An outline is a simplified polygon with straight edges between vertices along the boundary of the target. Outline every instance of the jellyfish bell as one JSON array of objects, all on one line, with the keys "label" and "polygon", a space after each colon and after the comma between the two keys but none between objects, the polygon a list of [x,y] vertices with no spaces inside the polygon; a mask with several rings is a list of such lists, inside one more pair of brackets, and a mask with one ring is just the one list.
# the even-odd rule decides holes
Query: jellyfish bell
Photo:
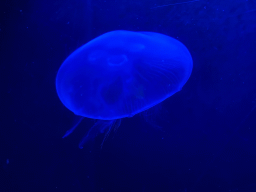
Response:
[{"label": "jellyfish bell", "polygon": [[[189,78],[192,71],[193,64],[191,55],[186,47],[179,41],[168,36],[162,34],[151,32],[113,31],[104,34],[92,40],[75,51],[64,61],[59,70],[56,79],[56,87],[57,93],[62,103],[75,114],[80,116],[98,120],[98,122],[90,129],[82,142],[83,145],[87,140],[92,139],[99,133],[110,129],[114,126],[120,126],[120,118],[131,117],[156,105],[180,90]],[[69,132],[64,136],[68,136],[76,126]]]}]

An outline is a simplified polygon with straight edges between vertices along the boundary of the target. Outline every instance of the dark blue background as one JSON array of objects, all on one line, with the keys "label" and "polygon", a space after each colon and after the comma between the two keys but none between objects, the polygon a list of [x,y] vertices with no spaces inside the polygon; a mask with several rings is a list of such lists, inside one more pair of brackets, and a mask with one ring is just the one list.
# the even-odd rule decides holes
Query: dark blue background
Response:
[{"label": "dark blue background", "polygon": [[[256,0],[201,0],[183,3],[179,0],[42,0],[38,1],[2,0],[0,7],[0,67],[1,89],[0,107],[1,111],[0,132],[0,191],[68,191],[155,192],[256,192],[256,40]],[[192,75],[182,90],[142,115],[138,115],[123,120],[117,132],[112,132],[101,149],[101,143],[104,135],[100,135],[82,150],[78,148],[78,142],[93,124],[93,120],[85,119],[70,137],[62,139],[63,135],[78,119],[62,105],[55,92],[55,79],[58,69],[67,56],[80,46],[103,33],[118,29],[159,32],[176,38],[186,45],[190,51],[194,62]]]}]

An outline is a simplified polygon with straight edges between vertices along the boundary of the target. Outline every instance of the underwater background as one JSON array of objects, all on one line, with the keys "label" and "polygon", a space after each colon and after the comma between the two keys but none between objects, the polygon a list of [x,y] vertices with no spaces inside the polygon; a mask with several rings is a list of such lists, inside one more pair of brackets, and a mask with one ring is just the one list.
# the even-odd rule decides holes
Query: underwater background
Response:
[{"label": "underwater background", "polygon": [[[1,86],[0,157],[0,192],[41,191],[110,192],[256,192],[256,0],[195,0],[191,1],[171,0],[43,0],[32,1],[26,0],[1,0],[0,5],[0,70]],[[119,129],[111,132],[102,145],[104,134],[99,135],[82,149],[78,149],[78,142],[96,121],[89,119],[84,119],[70,136],[64,139],[62,137],[79,119],[63,105],[56,94],[55,81],[58,70],[64,60],[79,47],[102,34],[115,30],[148,31],[161,33],[172,37],[183,43],[189,50],[193,59],[193,72],[182,90],[142,114],[138,114],[131,118],[123,118]]]}]

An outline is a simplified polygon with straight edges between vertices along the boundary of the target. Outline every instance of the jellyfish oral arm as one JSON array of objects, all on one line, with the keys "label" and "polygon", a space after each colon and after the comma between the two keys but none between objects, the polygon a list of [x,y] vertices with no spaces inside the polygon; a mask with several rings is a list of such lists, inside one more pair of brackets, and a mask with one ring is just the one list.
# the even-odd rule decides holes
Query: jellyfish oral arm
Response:
[{"label": "jellyfish oral arm", "polygon": [[103,133],[105,132],[106,134],[101,145],[101,148],[103,143],[109,134],[112,129],[112,128],[116,129],[120,126],[121,120],[119,119],[115,120],[99,120],[92,126],[88,132],[84,137],[79,144],[79,148],[82,149],[85,144],[89,141],[95,138],[99,133]]}]

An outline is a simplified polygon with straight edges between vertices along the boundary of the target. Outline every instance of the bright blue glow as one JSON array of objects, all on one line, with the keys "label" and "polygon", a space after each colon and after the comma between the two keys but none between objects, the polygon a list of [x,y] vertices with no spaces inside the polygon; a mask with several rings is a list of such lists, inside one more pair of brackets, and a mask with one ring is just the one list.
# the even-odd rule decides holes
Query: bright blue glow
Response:
[{"label": "bright blue glow", "polygon": [[77,115],[90,118],[104,120],[113,120],[132,116],[149,108],[159,103],[180,90],[189,78],[193,67],[191,55],[185,46],[177,40],[168,36],[159,33],[149,32],[113,31],[104,34],[96,38],[79,48],[66,59],[61,66],[58,72],[56,80],[56,87],[59,98],[66,107]]},{"label": "bright blue glow", "polygon": [[59,98],[66,107],[77,115],[81,117],[77,124],[67,131],[63,138],[72,133],[84,117],[86,117],[98,120],[79,144],[80,149],[87,142],[95,138],[100,133],[107,132],[106,136],[114,126],[116,128],[120,127],[121,118],[129,117],[148,109],[164,100],[180,90],[189,78],[192,71],[193,64],[191,56],[189,52],[185,46],[177,40],[162,34],[150,32],[113,31],[104,34],[96,38],[79,48],[66,59],[61,66],[58,72],[56,80],[56,87]]}]

